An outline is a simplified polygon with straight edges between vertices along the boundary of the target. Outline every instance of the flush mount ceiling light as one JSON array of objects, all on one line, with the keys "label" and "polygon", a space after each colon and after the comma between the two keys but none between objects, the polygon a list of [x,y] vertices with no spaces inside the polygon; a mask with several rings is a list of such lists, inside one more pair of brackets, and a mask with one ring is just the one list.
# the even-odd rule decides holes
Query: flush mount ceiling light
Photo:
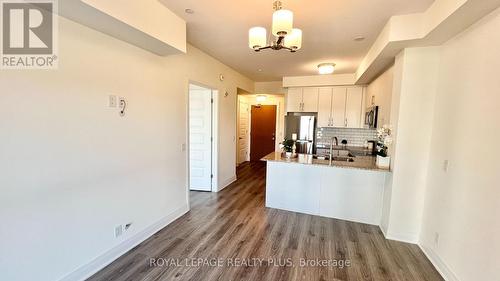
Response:
[{"label": "flush mount ceiling light", "polygon": [[267,30],[263,27],[252,27],[249,31],[249,47],[255,51],[258,52],[265,49],[279,50],[284,49],[295,52],[301,48],[302,40],[302,30],[293,27],[293,13],[288,10],[282,9],[282,5],[281,1],[275,1],[273,5],[274,9],[271,32],[276,38],[268,46],[267,41]]},{"label": "flush mount ceiling light", "polygon": [[319,74],[332,74],[335,70],[335,68],[336,64],[332,63],[323,63],[318,65],[318,70]]},{"label": "flush mount ceiling light", "polygon": [[267,96],[265,95],[257,95],[256,97],[256,101],[259,103],[265,102],[267,100]]}]

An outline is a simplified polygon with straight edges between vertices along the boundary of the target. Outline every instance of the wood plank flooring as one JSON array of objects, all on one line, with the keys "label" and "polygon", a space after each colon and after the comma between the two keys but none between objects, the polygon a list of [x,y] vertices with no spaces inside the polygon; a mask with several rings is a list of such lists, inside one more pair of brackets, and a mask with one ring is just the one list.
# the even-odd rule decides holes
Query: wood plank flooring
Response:
[{"label": "wood plank flooring", "polygon": [[[242,164],[238,169],[238,180],[218,194],[214,193],[191,192],[191,211],[154,235],[87,280],[93,281],[111,280],[152,281],[169,280],[259,280],[314,280],[353,281],[367,280],[378,281],[439,281],[443,280],[418,247],[414,245],[386,240],[378,227],[272,209],[265,208],[265,162],[255,162]],[[302,266],[301,259],[310,261],[308,266]],[[340,262],[350,262],[350,266],[341,266]],[[325,262],[322,267],[312,262]]]}]

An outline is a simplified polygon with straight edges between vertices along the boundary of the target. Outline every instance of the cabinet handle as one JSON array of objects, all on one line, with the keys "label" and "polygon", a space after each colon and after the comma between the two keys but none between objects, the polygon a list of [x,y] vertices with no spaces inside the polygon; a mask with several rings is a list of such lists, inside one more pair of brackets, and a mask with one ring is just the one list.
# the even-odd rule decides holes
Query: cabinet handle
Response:
[{"label": "cabinet handle", "polygon": [[349,126],[348,125],[348,122],[346,117],[345,119],[345,127]]}]

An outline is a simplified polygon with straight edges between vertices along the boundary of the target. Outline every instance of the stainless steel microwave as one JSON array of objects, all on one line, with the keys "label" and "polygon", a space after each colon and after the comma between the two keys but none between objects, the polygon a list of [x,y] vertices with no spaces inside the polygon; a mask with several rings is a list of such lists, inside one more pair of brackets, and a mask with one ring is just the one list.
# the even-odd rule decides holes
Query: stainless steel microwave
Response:
[{"label": "stainless steel microwave", "polygon": [[365,123],[364,127],[367,128],[372,129],[376,129],[378,125],[378,115],[379,107],[377,106],[368,107],[365,113]]}]

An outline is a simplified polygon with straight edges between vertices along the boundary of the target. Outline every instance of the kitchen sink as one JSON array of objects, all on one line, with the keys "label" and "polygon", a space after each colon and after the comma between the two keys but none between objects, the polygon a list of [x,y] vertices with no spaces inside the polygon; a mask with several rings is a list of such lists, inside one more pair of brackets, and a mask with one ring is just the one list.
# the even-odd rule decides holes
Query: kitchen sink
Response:
[{"label": "kitchen sink", "polygon": [[[352,158],[356,157],[348,150],[333,150],[333,156],[332,161],[352,162],[354,162],[354,159]],[[324,154],[320,155],[314,155],[313,158],[316,159],[324,160],[328,160],[330,159],[329,154]]]},{"label": "kitchen sink", "polygon": [[354,162],[354,159],[350,157],[334,157],[333,156],[332,161],[350,162]]}]

